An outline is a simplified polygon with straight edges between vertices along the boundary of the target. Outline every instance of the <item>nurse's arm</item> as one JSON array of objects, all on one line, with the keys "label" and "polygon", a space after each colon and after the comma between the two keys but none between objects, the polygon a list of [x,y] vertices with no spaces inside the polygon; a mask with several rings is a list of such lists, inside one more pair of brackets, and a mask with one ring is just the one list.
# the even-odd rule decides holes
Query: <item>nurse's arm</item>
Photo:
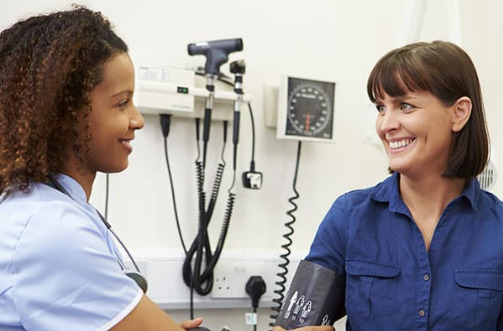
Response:
[{"label": "nurse's arm", "polygon": [[140,301],[134,309],[121,321],[109,330],[112,331],[136,331],[140,330],[145,331],[185,331],[182,327],[174,321],[158,306],[146,296],[144,294]]}]

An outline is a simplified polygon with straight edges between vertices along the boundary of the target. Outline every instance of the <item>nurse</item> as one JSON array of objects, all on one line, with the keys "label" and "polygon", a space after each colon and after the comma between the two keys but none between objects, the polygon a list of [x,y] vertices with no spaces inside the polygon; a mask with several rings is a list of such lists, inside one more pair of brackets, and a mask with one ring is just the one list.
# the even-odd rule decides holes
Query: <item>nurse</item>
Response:
[{"label": "nurse", "polygon": [[346,193],[336,200],[321,223],[306,259],[335,271],[343,280],[340,285],[345,293],[345,305],[337,311],[340,318],[347,313],[347,330],[503,330],[503,204],[495,195],[480,189],[476,176],[482,172],[488,161],[488,137],[479,80],[471,58],[459,47],[449,42],[435,41],[411,44],[387,53],[375,65],[368,80],[367,92],[376,109],[376,129],[389,159],[390,176],[376,186]]},{"label": "nurse", "polygon": [[96,211],[88,202],[97,172],[114,173],[126,169],[136,131],[144,127],[144,121],[132,101],[134,86],[134,69],[125,43],[114,33],[108,20],[99,13],[79,6],[70,10],[27,18],[0,33],[0,330],[73,330],[182,330],[199,326],[201,319],[184,322],[181,326],[176,323],[147,297],[132,279],[121,270],[120,256],[108,230]]}]

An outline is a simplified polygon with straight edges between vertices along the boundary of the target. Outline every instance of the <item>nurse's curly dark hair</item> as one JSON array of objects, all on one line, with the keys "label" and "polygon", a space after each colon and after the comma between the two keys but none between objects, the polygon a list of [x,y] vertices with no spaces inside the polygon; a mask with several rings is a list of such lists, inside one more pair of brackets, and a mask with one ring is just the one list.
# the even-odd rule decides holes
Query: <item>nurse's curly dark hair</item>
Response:
[{"label": "nurse's curly dark hair", "polygon": [[79,125],[84,125],[84,133],[89,131],[87,117],[90,111],[90,94],[94,87],[103,80],[104,63],[113,55],[128,51],[127,44],[113,32],[110,22],[100,13],[92,11],[82,6],[73,5],[72,9],[23,19],[0,33],[0,193],[14,185],[26,186],[31,182],[47,181],[49,173],[58,171],[69,153],[74,153],[78,160],[82,160],[83,153],[89,152],[85,142],[91,138],[88,132],[84,138],[79,136]]}]

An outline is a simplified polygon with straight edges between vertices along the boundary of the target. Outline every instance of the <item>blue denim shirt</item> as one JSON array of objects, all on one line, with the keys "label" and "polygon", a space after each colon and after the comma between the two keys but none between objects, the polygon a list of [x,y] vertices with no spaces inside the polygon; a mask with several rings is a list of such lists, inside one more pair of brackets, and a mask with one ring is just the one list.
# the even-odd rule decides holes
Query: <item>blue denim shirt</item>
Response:
[{"label": "blue denim shirt", "polygon": [[345,280],[340,286],[346,286],[345,308],[347,315],[347,330],[428,330],[441,331],[478,330],[503,330],[503,203],[491,193],[481,190],[476,180],[469,181],[461,195],[452,201],[443,212],[437,226],[428,253],[421,233],[399,193],[399,174],[395,173],[384,181],[372,188],[345,193],[335,201],[319,228],[309,254],[306,259],[334,270]]}]

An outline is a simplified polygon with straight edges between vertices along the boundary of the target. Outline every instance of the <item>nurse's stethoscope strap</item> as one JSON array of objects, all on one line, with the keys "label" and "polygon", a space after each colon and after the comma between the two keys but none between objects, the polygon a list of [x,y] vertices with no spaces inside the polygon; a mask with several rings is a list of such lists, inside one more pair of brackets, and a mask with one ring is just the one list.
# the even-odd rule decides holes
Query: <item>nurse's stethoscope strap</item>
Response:
[{"label": "nurse's stethoscope strap", "polygon": [[[111,229],[111,225],[105,218],[97,209],[93,207],[106,227],[119,243],[124,250],[127,254],[131,261],[134,267],[137,272],[126,272],[126,275],[135,281],[145,294],[149,286],[146,279],[142,276],[138,266],[131,254],[125,245],[117,234]],[[51,175],[49,175],[49,180],[46,184],[51,187],[52,187],[61,192],[73,200],[73,198],[65,188]],[[126,269],[124,264],[121,259],[117,256],[117,260],[122,270]]]}]

